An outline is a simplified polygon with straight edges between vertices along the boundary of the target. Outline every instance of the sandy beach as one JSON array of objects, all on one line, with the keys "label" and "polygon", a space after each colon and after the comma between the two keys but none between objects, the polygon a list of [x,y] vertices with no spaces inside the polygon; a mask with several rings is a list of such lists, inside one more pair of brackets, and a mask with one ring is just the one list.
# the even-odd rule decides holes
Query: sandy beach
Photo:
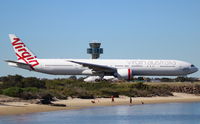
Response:
[{"label": "sandy beach", "polygon": [[[111,101],[111,98],[107,98],[87,99],[76,99],[78,98],[73,99],[63,100],[59,100],[52,103],[64,104],[68,106],[64,107],[57,107],[48,105],[32,104],[29,102],[24,101],[20,102],[9,102],[11,101],[5,102],[0,102],[0,116],[7,115],[25,114],[39,112],[57,111],[60,110],[68,110],[85,108],[99,106],[105,106],[124,105],[130,105],[130,98],[125,96],[121,96],[118,98],[114,98],[114,102]],[[200,96],[192,95],[194,94],[177,93],[173,93],[174,96],[164,97],[140,97],[132,98],[132,105],[141,104],[150,104],[163,103],[182,102],[200,102]]]}]

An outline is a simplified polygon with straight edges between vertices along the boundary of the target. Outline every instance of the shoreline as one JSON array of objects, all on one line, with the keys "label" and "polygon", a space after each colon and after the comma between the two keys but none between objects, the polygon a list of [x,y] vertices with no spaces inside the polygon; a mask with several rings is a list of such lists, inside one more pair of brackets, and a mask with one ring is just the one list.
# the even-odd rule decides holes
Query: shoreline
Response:
[{"label": "shoreline", "polygon": [[160,97],[136,97],[132,98],[132,104],[130,104],[130,98],[125,96],[120,96],[119,98],[115,98],[113,103],[111,100],[111,98],[106,98],[86,99],[77,99],[79,98],[64,100],[59,100],[52,103],[60,104],[64,104],[68,106],[64,107],[59,107],[47,105],[33,104],[30,103],[25,101],[21,102],[1,102],[0,105],[0,116],[12,115],[27,114],[35,113],[40,112],[46,112],[64,110],[71,110],[87,108],[92,107],[103,106],[107,106],[126,105],[131,105],[148,104],[152,104],[171,103],[175,103],[194,102],[200,102],[200,96],[192,95],[194,94],[177,93],[173,93],[174,96]]}]

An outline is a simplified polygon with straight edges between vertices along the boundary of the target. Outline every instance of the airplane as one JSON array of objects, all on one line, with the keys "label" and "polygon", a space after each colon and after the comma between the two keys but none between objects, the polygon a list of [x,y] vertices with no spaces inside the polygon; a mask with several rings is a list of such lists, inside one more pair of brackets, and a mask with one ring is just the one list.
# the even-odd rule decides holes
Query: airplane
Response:
[{"label": "airplane", "polygon": [[82,75],[103,77],[110,76],[114,77],[118,79],[129,80],[134,76],[185,76],[193,73],[198,71],[198,68],[192,64],[184,61],[176,60],[151,60],[129,59],[41,59],[37,58],[15,34],[9,34],[9,37],[14,50],[17,57],[17,61],[10,60],[6,60],[8,65],[28,70],[47,74],[58,75]]}]

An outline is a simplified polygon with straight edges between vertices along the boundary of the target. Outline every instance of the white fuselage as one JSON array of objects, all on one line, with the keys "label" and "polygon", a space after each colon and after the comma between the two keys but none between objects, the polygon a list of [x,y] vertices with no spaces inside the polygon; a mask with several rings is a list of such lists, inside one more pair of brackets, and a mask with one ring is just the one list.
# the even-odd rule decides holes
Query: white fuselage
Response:
[{"label": "white fuselage", "polygon": [[175,60],[124,60],[118,59],[114,60],[108,59],[107,60],[101,59],[40,59],[35,56],[26,46],[21,40],[20,38],[13,34],[9,34],[9,37],[17,58],[17,61],[7,60],[6,61],[9,65],[29,70],[48,74],[59,75],[92,75],[101,77],[106,76],[113,76],[118,78],[130,80],[132,76],[142,75],[147,76],[184,76],[195,72],[199,70],[193,65],[187,62]]},{"label": "white fuselage", "polygon": [[97,59],[99,60],[91,59],[38,59],[39,65],[34,67],[35,71],[49,74],[58,75],[97,75],[99,74],[93,72],[93,70],[88,68],[89,67],[83,67],[82,65],[70,62],[71,60],[74,61],[83,62],[92,64],[101,65],[118,69],[131,69],[133,77],[134,76],[138,75],[151,76],[183,76],[196,72],[198,69],[191,64],[187,62],[175,60],[121,60]]}]

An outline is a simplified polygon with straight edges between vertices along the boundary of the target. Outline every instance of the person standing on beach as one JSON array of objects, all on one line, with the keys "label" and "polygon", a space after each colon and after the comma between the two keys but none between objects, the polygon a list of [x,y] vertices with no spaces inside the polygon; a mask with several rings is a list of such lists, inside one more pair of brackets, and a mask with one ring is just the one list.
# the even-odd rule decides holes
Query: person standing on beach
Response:
[{"label": "person standing on beach", "polygon": [[130,104],[132,104],[132,97],[130,97]]},{"label": "person standing on beach", "polygon": [[112,101],[113,103],[114,101],[114,96],[111,97]]}]

